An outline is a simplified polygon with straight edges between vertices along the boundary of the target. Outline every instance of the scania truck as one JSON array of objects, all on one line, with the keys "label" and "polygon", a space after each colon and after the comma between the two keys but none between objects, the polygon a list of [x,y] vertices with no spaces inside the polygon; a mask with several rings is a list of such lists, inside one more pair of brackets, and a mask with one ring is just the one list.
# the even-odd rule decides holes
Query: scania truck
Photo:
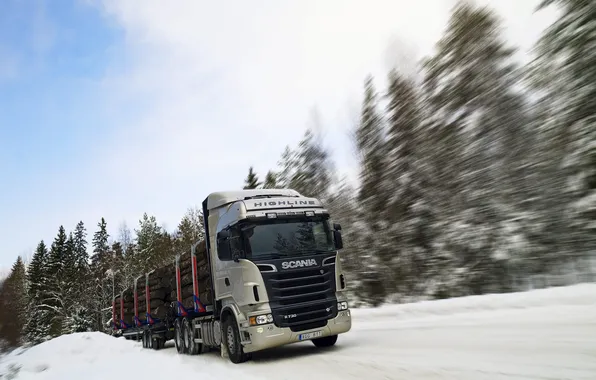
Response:
[{"label": "scania truck", "polygon": [[[222,357],[227,357],[234,363],[241,363],[250,359],[253,352],[302,341],[311,341],[316,347],[329,347],[335,344],[339,335],[351,330],[351,318],[347,296],[347,285],[338,252],[343,248],[341,225],[332,222],[328,211],[318,199],[306,197],[291,189],[260,189],[211,193],[202,203],[205,226],[205,241],[195,243],[190,250],[190,255],[182,254],[177,256],[171,271],[174,282],[170,316],[155,324],[148,310],[146,323],[142,323],[127,335],[143,336],[145,347],[162,348],[165,340],[173,339],[179,353],[195,355],[209,348],[220,348]],[[184,281],[184,263],[189,260],[188,267],[192,269],[192,297],[190,305],[185,304]],[[145,291],[146,297],[155,292],[148,287]],[[151,333],[153,324],[157,330],[155,334]]]}]

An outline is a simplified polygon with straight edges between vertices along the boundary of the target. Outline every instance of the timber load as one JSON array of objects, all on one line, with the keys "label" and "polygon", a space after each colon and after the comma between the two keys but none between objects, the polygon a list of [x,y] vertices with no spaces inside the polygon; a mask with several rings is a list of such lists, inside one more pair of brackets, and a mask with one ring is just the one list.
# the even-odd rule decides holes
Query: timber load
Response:
[{"label": "timber load", "polygon": [[[180,273],[180,284],[179,288],[174,286],[171,293],[171,299],[180,301],[183,311],[179,314],[184,314],[184,310],[193,310],[198,311],[208,305],[213,305],[213,291],[211,281],[211,275],[204,240],[196,248],[195,257],[194,261],[189,251],[177,257],[177,263]],[[195,265],[196,280],[193,284],[193,265]]]},{"label": "timber load", "polygon": [[132,286],[114,298],[112,315],[114,329],[126,330],[159,323],[173,313],[179,316],[186,316],[190,314],[202,313],[206,311],[207,306],[213,305],[213,290],[210,267],[205,242],[202,241],[196,245],[194,255],[189,251],[176,256],[173,262],[136,278]]}]

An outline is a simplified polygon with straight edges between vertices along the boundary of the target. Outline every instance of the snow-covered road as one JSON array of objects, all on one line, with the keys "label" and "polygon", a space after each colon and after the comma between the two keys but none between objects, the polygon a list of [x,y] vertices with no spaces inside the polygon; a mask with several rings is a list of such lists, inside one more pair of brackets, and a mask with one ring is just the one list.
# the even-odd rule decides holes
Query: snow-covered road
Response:
[{"label": "snow-covered road", "polygon": [[252,362],[234,366],[214,352],[195,357],[179,356],[172,347],[160,352],[143,350],[139,344],[109,337],[96,333],[65,336],[36,347],[20,355],[11,355],[0,362],[0,375],[11,363],[22,366],[15,379],[77,379],[123,379],[137,378],[160,379],[170,376],[191,376],[203,379],[227,378],[258,379],[299,379],[303,380],[334,379],[475,379],[596,379],[596,283],[507,295],[496,295],[390,306],[374,310],[354,310],[354,330],[341,336],[336,347],[325,351],[317,349],[309,342],[301,343],[255,354]]}]

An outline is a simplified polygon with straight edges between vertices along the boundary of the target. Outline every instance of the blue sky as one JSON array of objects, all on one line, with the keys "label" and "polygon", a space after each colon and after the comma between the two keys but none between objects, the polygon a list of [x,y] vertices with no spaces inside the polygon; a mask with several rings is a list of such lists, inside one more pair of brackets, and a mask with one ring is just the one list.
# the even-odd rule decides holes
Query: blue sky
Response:
[{"label": "blue sky", "polygon": [[[280,2],[273,0],[214,2],[199,0],[5,0],[0,15],[0,242],[0,268],[10,266],[18,254],[29,256],[41,238],[50,244],[60,224],[70,230],[82,219],[92,234],[100,217],[105,217],[114,238],[121,222],[135,228],[143,212],[152,214],[171,231],[187,208],[198,204],[212,191],[240,187],[250,164],[262,175],[275,165],[286,144],[295,145],[310,121],[313,107],[317,107],[329,146],[341,173],[355,176],[356,168],[348,136],[357,119],[364,75],[373,73],[382,87],[387,70],[397,65],[407,71],[408,64],[429,53],[444,28],[452,1],[366,0],[296,0]],[[535,1],[487,1],[504,17],[508,39],[526,51],[549,20],[548,15],[532,15]]]},{"label": "blue sky", "polygon": [[101,133],[109,133],[110,125],[105,123],[101,104],[96,104],[98,89],[110,58],[110,48],[122,37],[123,31],[109,21],[96,9],[75,0],[53,0],[51,8],[48,2],[36,0],[5,0],[0,15],[0,227],[4,247],[0,254],[0,265],[7,265],[19,254],[26,252],[42,238],[48,239],[48,225],[62,223],[60,215],[62,209],[72,207],[84,197],[84,187],[80,182],[93,155],[93,146],[88,142],[100,139]]}]

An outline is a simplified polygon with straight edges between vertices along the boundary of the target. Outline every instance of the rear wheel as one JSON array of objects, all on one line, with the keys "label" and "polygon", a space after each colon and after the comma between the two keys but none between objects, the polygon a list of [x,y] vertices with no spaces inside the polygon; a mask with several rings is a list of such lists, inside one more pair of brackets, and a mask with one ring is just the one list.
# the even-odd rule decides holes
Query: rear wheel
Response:
[{"label": "rear wheel", "polygon": [[147,348],[147,331],[143,331],[141,336],[142,342],[142,346],[143,348]]},{"label": "rear wheel", "polygon": [[154,343],[153,339],[153,335],[151,330],[148,330],[147,333],[147,348],[153,348]]},{"label": "rear wheel", "polygon": [[184,342],[183,340],[182,327],[179,319],[177,319],[174,325],[174,331],[175,329],[174,338],[175,344],[178,354],[184,354],[185,352]]},{"label": "rear wheel", "polygon": [[192,322],[187,318],[185,318],[182,325],[182,329],[184,338],[184,345],[186,352],[190,355],[196,355],[200,353],[202,348],[201,344],[194,341],[195,337],[194,330],[192,326]]},{"label": "rear wheel", "polygon": [[155,350],[159,350],[162,348],[162,344],[163,340],[159,337],[154,337],[152,341],[152,348]]},{"label": "rear wheel", "polygon": [[251,355],[244,352],[241,342],[238,326],[234,317],[230,315],[225,320],[223,323],[223,331],[222,338],[229,357],[230,361],[236,364],[245,362],[251,358]]},{"label": "rear wheel", "polygon": [[330,336],[313,339],[312,341],[315,346],[320,348],[333,346],[337,342],[338,336],[339,335],[334,335]]}]

